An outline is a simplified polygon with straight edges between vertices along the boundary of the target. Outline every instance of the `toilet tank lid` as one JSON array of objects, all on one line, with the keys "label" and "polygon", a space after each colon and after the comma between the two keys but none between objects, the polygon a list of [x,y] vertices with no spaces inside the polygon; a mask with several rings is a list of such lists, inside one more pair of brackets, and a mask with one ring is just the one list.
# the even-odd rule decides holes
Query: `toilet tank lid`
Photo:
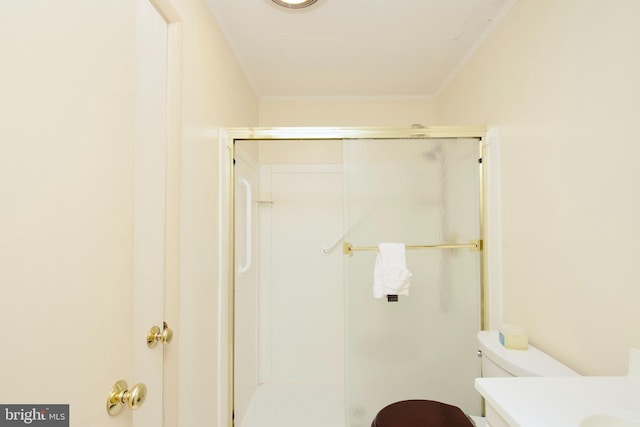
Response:
[{"label": "toilet tank lid", "polygon": [[479,331],[478,336],[479,346],[484,358],[488,357],[496,364],[517,377],[522,376],[543,376],[547,377],[556,376],[578,376],[579,374],[560,362],[533,346],[530,344],[527,350],[516,350],[508,349],[501,345],[498,331]]}]

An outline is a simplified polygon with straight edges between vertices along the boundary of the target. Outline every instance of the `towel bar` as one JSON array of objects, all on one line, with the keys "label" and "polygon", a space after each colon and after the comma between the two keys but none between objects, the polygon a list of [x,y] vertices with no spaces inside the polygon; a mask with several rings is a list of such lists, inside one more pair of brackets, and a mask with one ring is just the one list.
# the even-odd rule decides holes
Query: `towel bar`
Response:
[{"label": "towel bar", "polygon": [[[431,245],[409,245],[405,246],[406,250],[431,249],[470,249],[472,252],[481,251],[483,240],[471,240],[469,244],[453,244]],[[343,254],[352,256],[354,251],[377,251],[378,247],[373,246],[365,247],[354,247],[350,242],[343,242]]]}]

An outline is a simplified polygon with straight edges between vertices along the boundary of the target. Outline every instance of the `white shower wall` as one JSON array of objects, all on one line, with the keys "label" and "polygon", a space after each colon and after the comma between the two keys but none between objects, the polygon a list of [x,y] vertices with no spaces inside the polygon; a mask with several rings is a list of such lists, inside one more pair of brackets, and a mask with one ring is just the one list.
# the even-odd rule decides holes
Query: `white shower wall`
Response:
[{"label": "white shower wall", "polygon": [[[343,191],[342,146],[340,141],[245,141],[236,143],[236,174],[242,172],[247,176],[246,165],[253,164],[257,172],[253,206],[255,211],[253,265],[249,272],[240,277],[236,274],[236,331],[235,402],[236,420],[241,426],[249,407],[257,389],[262,385],[296,384],[330,386],[341,391],[344,387],[344,312],[343,257],[340,246],[324,256],[322,249],[341,237],[343,230]],[[239,202],[236,214],[236,265],[244,262],[245,245],[244,204]],[[244,198],[243,188],[237,188],[236,200]]]},{"label": "white shower wall", "polygon": [[342,165],[318,164],[262,164],[259,169],[260,187],[274,204],[261,204],[259,212],[260,269],[259,314],[259,377],[261,383],[342,384],[344,372],[343,366],[344,306],[342,276],[342,254],[336,250],[327,255],[322,254],[322,248],[341,236],[342,230]]},{"label": "white shower wall", "polygon": [[[252,396],[258,385],[258,343],[258,309],[258,270],[256,261],[257,255],[257,235],[256,231],[257,215],[254,202],[251,203],[251,231],[248,235],[247,218],[247,188],[240,184],[240,179],[247,180],[253,193],[251,198],[255,201],[256,191],[258,186],[257,173],[257,155],[252,155],[250,150],[238,148],[234,167],[236,191],[235,204],[236,215],[235,222],[235,264],[234,297],[236,302],[234,312],[235,321],[234,342],[234,361],[236,366],[234,380],[234,407],[236,419],[242,420],[250,404]],[[241,274],[239,270],[241,265],[248,266],[247,271]],[[251,239],[251,253],[248,252],[247,237]],[[254,260],[248,265],[249,257]]]}]

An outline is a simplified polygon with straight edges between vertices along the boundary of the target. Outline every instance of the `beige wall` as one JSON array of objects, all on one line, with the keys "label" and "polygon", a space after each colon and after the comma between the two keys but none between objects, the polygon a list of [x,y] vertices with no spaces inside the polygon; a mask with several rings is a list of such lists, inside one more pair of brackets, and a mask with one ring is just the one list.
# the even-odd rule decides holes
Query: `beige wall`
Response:
[{"label": "beige wall", "polygon": [[173,0],[183,22],[183,115],[181,185],[181,250],[179,306],[180,310],[180,425],[193,426],[205,423],[216,424],[218,413],[218,379],[216,373],[218,361],[218,264],[218,187],[218,127],[256,126],[258,119],[258,103],[208,8],[205,0]]},{"label": "beige wall", "polygon": [[433,125],[435,121],[435,101],[431,99],[417,97],[415,98],[263,98],[260,102],[259,125],[266,127],[289,126],[342,126],[346,127],[363,126],[401,127],[408,127],[414,124],[421,124],[425,126]]},{"label": "beige wall", "polygon": [[[104,408],[109,387],[121,377],[131,383],[132,299],[133,155],[135,99],[135,2],[128,0],[93,1],[79,0],[45,1],[3,0],[0,4],[0,188],[0,338],[1,403],[71,403],[72,425],[129,425],[131,415],[109,418]],[[180,320],[175,339],[179,346],[180,425],[198,425],[217,416],[217,227],[217,128],[225,126],[255,126],[258,122],[258,103],[203,0],[172,0],[182,20],[183,58],[180,218]]]},{"label": "beige wall", "polygon": [[636,53],[640,35],[637,19],[640,14],[640,3],[634,0],[520,0],[501,24],[436,101],[438,125],[483,124],[499,126],[501,134],[502,238],[503,305],[504,320],[521,324],[526,328],[533,343],[584,374],[625,374],[629,347],[640,347],[640,291],[637,262],[640,236],[640,168],[637,163],[640,156],[640,102],[640,58]]}]

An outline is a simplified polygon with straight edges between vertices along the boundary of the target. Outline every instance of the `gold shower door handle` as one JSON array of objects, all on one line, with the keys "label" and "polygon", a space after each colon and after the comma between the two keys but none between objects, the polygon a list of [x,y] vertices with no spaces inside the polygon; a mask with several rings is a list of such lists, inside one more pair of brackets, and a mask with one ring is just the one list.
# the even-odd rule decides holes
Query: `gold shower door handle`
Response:
[{"label": "gold shower door handle", "polygon": [[147,337],[147,346],[151,349],[155,348],[158,343],[167,344],[171,342],[173,337],[173,333],[172,329],[168,327],[167,322],[163,322],[163,327],[162,331],[158,326],[153,326],[150,330]]},{"label": "gold shower door handle", "polygon": [[109,415],[114,416],[120,413],[125,404],[132,410],[137,409],[143,405],[147,395],[147,389],[145,385],[140,383],[135,385],[129,389],[126,381],[120,380],[114,384],[109,394],[106,405]]}]

